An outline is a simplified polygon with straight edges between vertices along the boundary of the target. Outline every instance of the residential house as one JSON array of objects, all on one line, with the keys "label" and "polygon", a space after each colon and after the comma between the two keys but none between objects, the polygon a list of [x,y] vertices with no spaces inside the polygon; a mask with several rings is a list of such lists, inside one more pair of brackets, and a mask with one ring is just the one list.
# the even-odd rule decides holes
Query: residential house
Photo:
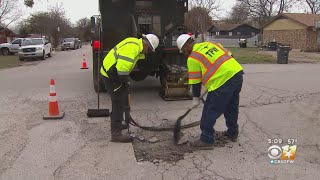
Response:
[{"label": "residential house", "polygon": [[9,43],[13,41],[14,39],[18,37],[19,36],[12,31],[7,28],[0,27],[0,43]]},{"label": "residential house", "polygon": [[217,39],[221,38],[236,39],[245,38],[249,38],[254,36],[260,33],[260,30],[254,27],[247,24],[238,24],[218,23],[214,23],[210,29],[208,31],[210,35]]},{"label": "residential house", "polygon": [[275,17],[268,22],[262,27],[263,33],[263,39],[264,43],[272,41],[276,41],[276,42],[290,45],[294,49],[300,49],[306,51],[319,51],[319,45],[320,35],[319,31],[315,26],[316,22],[320,21],[320,15],[318,14],[291,13],[284,13]]}]

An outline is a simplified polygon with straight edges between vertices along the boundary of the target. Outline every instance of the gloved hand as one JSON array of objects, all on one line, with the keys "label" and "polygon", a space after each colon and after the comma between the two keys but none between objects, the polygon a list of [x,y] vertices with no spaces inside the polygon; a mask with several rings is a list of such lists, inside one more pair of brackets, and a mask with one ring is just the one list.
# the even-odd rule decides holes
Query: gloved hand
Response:
[{"label": "gloved hand", "polygon": [[200,98],[198,97],[193,97],[192,103],[192,107],[195,108],[199,106],[200,104]]}]

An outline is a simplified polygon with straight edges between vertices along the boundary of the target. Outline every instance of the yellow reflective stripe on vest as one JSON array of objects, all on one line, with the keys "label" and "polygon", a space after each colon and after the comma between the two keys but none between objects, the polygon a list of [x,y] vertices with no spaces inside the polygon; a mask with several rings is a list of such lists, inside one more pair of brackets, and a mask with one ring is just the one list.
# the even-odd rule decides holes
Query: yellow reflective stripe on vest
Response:
[{"label": "yellow reflective stripe on vest", "polygon": [[[198,52],[194,51],[191,53],[189,57],[198,61],[203,64],[203,65],[206,69],[206,70],[203,77],[202,82],[205,85],[220,67],[223,63],[232,58],[232,56],[228,55],[228,53],[229,51],[218,44],[210,43],[212,44],[219,47],[223,52],[224,50],[224,54],[217,58],[217,60],[212,63],[209,60],[209,59],[202,54]],[[195,73],[189,73],[189,79],[192,80],[202,78],[201,73],[199,77],[199,75]]]},{"label": "yellow reflective stripe on vest", "polygon": [[192,58],[202,63],[204,67],[209,68],[211,66],[211,62],[203,55],[197,52],[193,51],[190,55],[189,58]]},{"label": "yellow reflective stripe on vest", "polygon": [[131,72],[118,71],[117,70],[118,75],[129,75],[130,73]]},{"label": "yellow reflective stripe on vest", "polygon": [[[134,59],[130,58],[125,56],[119,55],[117,53],[118,48],[116,47],[113,48],[114,52],[114,56],[116,60],[121,59],[129,62],[134,63]],[[126,43],[120,47],[119,48],[119,49],[125,45],[130,43],[135,44],[139,46],[139,44],[135,42],[131,41],[132,42],[128,42]]]},{"label": "yellow reflective stripe on vest", "polygon": [[[134,59],[132,59],[128,57],[120,55],[117,54],[117,50],[124,46],[125,45],[129,44],[130,43],[134,44],[139,46],[139,44],[135,42],[132,41],[128,42],[122,45],[118,48],[116,46],[113,48],[114,52],[113,54],[117,64],[117,60],[120,59],[133,63],[134,63]],[[101,69],[100,67],[100,73],[101,73],[106,76],[108,76],[107,73],[106,69],[103,64]],[[129,75],[130,72],[124,72],[118,71],[118,74],[121,75]],[[104,71],[104,73],[101,72]]]},{"label": "yellow reflective stripe on vest", "polygon": [[124,60],[129,62],[134,63],[134,59],[124,56],[120,55],[119,54],[117,59],[119,59]]},{"label": "yellow reflective stripe on vest", "polygon": [[211,77],[214,76],[215,73],[220,67],[223,63],[231,59],[233,57],[229,55],[228,56],[227,52],[221,56],[213,63],[209,69],[208,68],[204,75],[203,82],[204,85],[208,82]]},{"label": "yellow reflective stripe on vest", "polygon": [[198,72],[188,72],[188,76],[189,80],[201,79],[202,77],[202,75],[200,71]]},{"label": "yellow reflective stripe on vest", "polygon": [[115,47],[113,48],[114,52],[114,57],[117,61],[117,55],[118,57],[117,51],[117,47]]}]

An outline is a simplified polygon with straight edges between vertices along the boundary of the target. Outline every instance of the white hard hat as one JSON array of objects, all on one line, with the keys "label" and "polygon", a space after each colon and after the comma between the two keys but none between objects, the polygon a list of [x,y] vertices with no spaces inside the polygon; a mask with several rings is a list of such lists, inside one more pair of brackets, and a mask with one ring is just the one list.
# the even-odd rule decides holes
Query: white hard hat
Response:
[{"label": "white hard hat", "polygon": [[153,34],[149,34],[145,35],[143,34],[142,36],[146,38],[149,42],[152,47],[152,51],[155,52],[155,50],[158,46],[159,44],[159,40],[157,36]]},{"label": "white hard hat", "polygon": [[180,52],[181,54],[182,52],[182,48],[187,41],[191,38],[193,37],[187,34],[183,34],[181,35],[177,38],[177,47],[179,48]]}]

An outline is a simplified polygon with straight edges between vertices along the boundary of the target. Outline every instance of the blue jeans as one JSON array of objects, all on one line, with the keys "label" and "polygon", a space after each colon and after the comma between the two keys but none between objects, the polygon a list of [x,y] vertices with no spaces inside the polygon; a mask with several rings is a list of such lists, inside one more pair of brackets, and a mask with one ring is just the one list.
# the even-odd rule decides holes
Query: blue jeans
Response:
[{"label": "blue jeans", "polygon": [[235,75],[230,79],[223,85],[217,89],[208,93],[206,101],[205,101],[200,124],[200,128],[202,132],[200,138],[204,142],[209,144],[214,143],[214,133],[215,131],[213,127],[217,120],[223,113],[226,121],[227,131],[228,135],[233,136],[237,136],[239,132],[238,127],[238,122],[237,124],[238,119],[239,107],[239,95],[242,87],[243,79],[243,72],[241,71]]}]

